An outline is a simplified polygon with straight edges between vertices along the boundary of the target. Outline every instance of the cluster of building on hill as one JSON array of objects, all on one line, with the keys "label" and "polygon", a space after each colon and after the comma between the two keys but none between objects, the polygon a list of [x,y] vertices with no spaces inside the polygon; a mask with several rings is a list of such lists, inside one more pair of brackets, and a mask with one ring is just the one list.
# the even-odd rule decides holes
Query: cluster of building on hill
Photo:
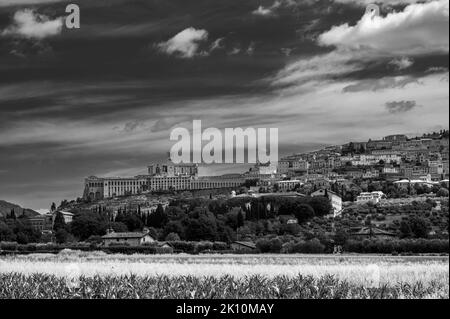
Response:
[{"label": "cluster of building on hill", "polygon": [[134,195],[140,194],[152,191],[181,191],[230,188],[239,187],[245,183],[245,177],[239,174],[231,174],[222,176],[200,177],[198,174],[198,164],[174,164],[170,162],[168,163],[152,165],[148,167],[148,174],[132,177],[120,178],[122,177],[100,178],[93,175],[85,180],[84,199],[98,200],[106,198],[111,198],[119,196]]},{"label": "cluster of building on hill", "polygon": [[[92,176],[85,180],[84,199],[97,200],[128,195],[134,195],[154,191],[183,191],[228,188],[235,189],[247,184],[249,180],[256,181],[251,191],[256,191],[262,188],[267,191],[286,192],[292,191],[307,183],[315,186],[313,190],[330,189],[330,184],[348,184],[355,180],[379,180],[388,181],[400,188],[407,188],[416,185],[430,187],[442,185],[448,188],[449,164],[449,145],[448,130],[419,138],[409,138],[404,135],[395,135],[387,136],[380,140],[370,140],[366,142],[353,142],[339,146],[332,146],[316,151],[288,156],[275,163],[257,164],[244,174],[232,174],[220,176],[199,177],[197,164],[183,164],[177,165],[170,163],[152,165],[148,167],[148,174],[126,178],[103,178]],[[355,200],[361,202],[369,201],[378,202],[384,196],[380,191],[361,193]]]},{"label": "cluster of building on hill", "polygon": [[[278,162],[277,173],[287,176],[289,180],[277,182],[279,189],[284,191],[294,188],[299,184],[312,183],[317,187],[328,187],[332,183],[348,184],[355,180],[380,180],[391,182],[400,188],[406,188],[412,185],[419,185],[430,187],[443,185],[448,188],[449,166],[449,146],[448,131],[425,137],[410,139],[404,135],[394,135],[385,137],[381,140],[370,140],[366,142],[353,142],[340,146],[331,146],[317,151],[289,156],[282,159]],[[371,197],[376,200],[380,195],[376,193],[366,194],[361,194],[360,200]],[[269,178],[265,183],[274,183]]]},{"label": "cluster of building on hill", "polygon": [[309,153],[293,155],[283,159],[278,163],[279,167],[278,172],[293,175],[297,175],[302,172],[321,175],[331,180],[345,179],[346,177],[365,179],[382,178],[389,181],[410,180],[420,182],[436,182],[447,179],[449,175],[449,145],[448,132],[443,132],[434,136],[410,139],[404,135],[397,135],[387,136],[380,140],[370,140],[366,142],[353,142],[340,146],[333,146]]},{"label": "cluster of building on hill", "polygon": [[57,214],[61,214],[64,219],[65,224],[71,223],[75,214],[69,212],[55,209],[45,214],[42,214],[27,218],[31,225],[35,230],[39,231],[43,234],[52,234],[54,227],[54,225]]}]

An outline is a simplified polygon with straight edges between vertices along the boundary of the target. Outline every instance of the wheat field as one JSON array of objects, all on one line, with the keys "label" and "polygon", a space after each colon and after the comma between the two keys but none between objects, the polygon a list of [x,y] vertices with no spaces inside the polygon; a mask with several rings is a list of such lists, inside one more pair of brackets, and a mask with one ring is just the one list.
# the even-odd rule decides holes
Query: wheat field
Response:
[{"label": "wheat field", "polygon": [[[24,256],[9,256],[0,258],[0,298],[17,297],[21,295],[20,287],[26,287],[26,291],[36,291],[35,295],[23,295],[24,299],[41,296],[37,291],[50,282],[60,288],[58,297],[71,298],[81,294],[70,289],[84,289],[83,298],[134,297],[153,298],[212,298],[216,297],[265,298],[376,298],[449,298],[449,257],[420,257],[364,256],[258,255],[108,255],[102,253],[89,253],[73,251],[64,251],[57,255],[47,255],[39,254]],[[133,287],[140,292],[122,291],[120,287]],[[92,292],[94,286],[101,290],[92,295],[86,292]],[[222,287],[219,294],[216,289],[206,287]],[[58,296],[49,296],[44,293],[41,297],[53,298]],[[106,293],[117,290],[112,296]],[[195,295],[201,290],[204,295]],[[175,288],[172,292],[169,287]]]}]

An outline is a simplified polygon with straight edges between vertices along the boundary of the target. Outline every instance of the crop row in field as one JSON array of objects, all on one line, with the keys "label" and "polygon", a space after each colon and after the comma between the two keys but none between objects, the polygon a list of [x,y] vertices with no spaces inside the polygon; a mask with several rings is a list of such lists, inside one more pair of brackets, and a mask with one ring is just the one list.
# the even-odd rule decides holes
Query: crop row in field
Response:
[{"label": "crop row in field", "polygon": [[386,284],[376,287],[370,287],[351,283],[341,280],[329,275],[318,278],[311,276],[298,276],[293,278],[284,276],[279,276],[272,278],[256,275],[238,278],[232,276],[212,277],[201,277],[187,276],[173,277],[163,276],[143,277],[134,275],[114,276],[103,276],[65,278],[43,274],[25,275],[16,273],[0,274],[0,298],[46,299],[61,298],[68,299],[72,298],[95,299],[102,298],[113,299],[117,298],[124,299],[136,298],[157,299],[165,298],[176,299],[182,298],[195,299],[239,298],[290,299],[387,299],[410,298],[414,299],[433,298],[449,298],[449,289],[448,282],[440,281],[435,281],[425,284],[419,281],[413,284],[399,283],[392,285]]},{"label": "crop row in field", "polygon": [[413,285],[417,282],[427,285],[435,281],[449,282],[448,257],[416,257],[412,258],[385,256],[346,256],[340,257],[318,256],[297,256],[269,255],[260,256],[228,255],[201,255],[197,256],[185,255],[171,255],[156,256],[132,255],[134,256],[87,254],[72,251],[57,255],[41,255],[15,256],[0,258],[0,273],[9,273],[16,272],[25,275],[41,274],[54,275],[60,277],[84,276],[89,277],[100,276],[104,277],[113,276],[136,275],[142,277],[154,277],[163,276],[174,277],[191,276],[199,278],[204,277],[220,277],[226,275],[239,279],[251,275],[258,275],[269,279],[279,276],[294,278],[300,275],[320,278],[328,275],[351,284],[363,286],[401,283]]}]

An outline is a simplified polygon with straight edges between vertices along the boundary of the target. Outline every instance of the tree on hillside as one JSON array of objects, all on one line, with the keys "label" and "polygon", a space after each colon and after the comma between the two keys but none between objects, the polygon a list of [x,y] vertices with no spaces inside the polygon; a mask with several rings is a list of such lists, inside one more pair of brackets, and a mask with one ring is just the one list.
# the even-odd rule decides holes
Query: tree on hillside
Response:
[{"label": "tree on hillside", "polygon": [[167,217],[164,210],[163,206],[160,204],[159,204],[155,212],[149,215],[148,218],[148,222],[147,226],[152,227],[159,228],[163,227],[167,220]]},{"label": "tree on hillside", "polygon": [[341,228],[336,231],[334,235],[334,241],[336,245],[344,246],[348,239],[349,239],[349,235],[345,229]]},{"label": "tree on hillside", "polygon": [[239,228],[243,226],[244,226],[244,222],[245,220],[244,215],[242,209],[238,212],[237,219],[237,228]]},{"label": "tree on hillside", "polygon": [[232,228],[226,225],[224,221],[220,220],[216,220],[217,226],[217,236],[216,240],[228,243],[232,242],[236,237],[235,233]]},{"label": "tree on hillside", "polygon": [[417,238],[426,238],[428,237],[429,227],[428,223],[424,218],[417,216],[413,216],[409,221],[409,225],[411,229],[412,234]]},{"label": "tree on hillside", "polygon": [[189,214],[189,217],[186,222],[187,225],[186,230],[186,237],[188,240],[195,241],[208,240],[212,241],[216,240],[217,234],[217,224],[215,216],[210,212],[203,209],[197,209]]},{"label": "tree on hillside", "polygon": [[13,231],[16,237],[19,244],[26,244],[32,242],[38,242],[41,237],[41,232],[38,231],[34,229],[28,219],[16,219],[13,225]]},{"label": "tree on hillside", "polygon": [[400,224],[399,231],[400,229],[400,237],[402,238],[406,238],[411,237],[412,233],[412,231],[410,225],[407,221],[402,221]]},{"label": "tree on hillside", "polygon": [[60,228],[56,230],[55,237],[57,243],[60,244],[66,243],[70,235],[67,231],[67,230],[63,228]]},{"label": "tree on hillside", "polygon": [[94,235],[101,236],[105,234],[108,227],[108,223],[98,215],[90,212],[83,212],[74,216],[73,222],[71,224],[71,230],[73,235],[77,237],[81,240],[85,240]]},{"label": "tree on hillside", "polygon": [[123,219],[123,223],[127,226],[128,230],[133,231],[141,231],[144,225],[140,217],[135,214],[131,213],[133,214],[129,214]]},{"label": "tree on hillside", "polygon": [[60,212],[58,211],[56,214],[53,226],[53,230],[56,232],[60,229],[65,229],[66,227],[65,218],[64,220],[64,215]]},{"label": "tree on hillside", "polygon": [[53,202],[51,205],[51,210],[50,208],[51,212],[54,212],[56,209],[56,204]]},{"label": "tree on hillside", "polygon": [[308,204],[313,208],[316,216],[324,216],[330,214],[332,210],[332,206],[331,203],[328,198],[322,197],[312,197]]},{"label": "tree on hillside", "polygon": [[0,222],[0,242],[3,241],[15,241],[16,239],[16,237],[14,233],[10,227],[5,223],[1,221]]},{"label": "tree on hillside", "polygon": [[171,233],[176,233],[182,239],[184,239],[185,232],[185,228],[182,222],[178,220],[170,220],[164,227],[164,228],[163,232],[166,236]]},{"label": "tree on hillside", "polygon": [[369,227],[369,237],[373,237],[373,225],[372,218],[369,214],[365,219],[364,224],[368,229]]},{"label": "tree on hillside", "polygon": [[301,224],[309,220],[315,216],[315,211],[310,205],[306,204],[298,204],[296,208],[292,212],[297,219],[299,224]]},{"label": "tree on hillside", "polygon": [[68,202],[65,198],[64,200],[62,200],[60,204],[60,208],[64,208],[64,207],[68,206],[69,203]]},{"label": "tree on hillside", "polygon": [[449,190],[448,190],[445,188],[440,188],[436,195],[436,196],[441,197],[449,197]]},{"label": "tree on hillside", "polygon": [[16,220],[17,217],[14,209],[15,208],[11,209],[10,214],[10,218]]},{"label": "tree on hillside", "polygon": [[119,233],[123,232],[127,232],[128,230],[128,229],[127,225],[121,222],[112,222],[111,224],[110,222],[110,226],[114,232]]},{"label": "tree on hillside", "polygon": [[169,233],[165,238],[165,240],[170,242],[171,241],[179,241],[181,240],[179,235],[176,233]]}]

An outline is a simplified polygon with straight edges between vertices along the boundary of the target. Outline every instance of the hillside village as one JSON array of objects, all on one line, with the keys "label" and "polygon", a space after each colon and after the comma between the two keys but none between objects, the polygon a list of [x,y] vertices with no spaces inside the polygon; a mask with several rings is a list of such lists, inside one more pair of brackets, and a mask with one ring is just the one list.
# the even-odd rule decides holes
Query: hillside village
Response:
[{"label": "hillside village", "polygon": [[313,252],[319,253],[346,252],[423,253],[448,253],[448,238],[449,156],[448,130],[412,138],[400,135],[388,136],[379,141],[353,142],[340,146],[328,147],[317,151],[284,157],[276,164],[257,164],[245,173],[212,178],[198,177],[196,167],[191,165],[160,164],[149,166],[149,175],[132,178],[103,178],[91,177],[86,179],[83,197],[70,201],[64,200],[57,206],[53,204],[48,214],[42,215],[11,204],[1,204],[0,241],[23,244],[51,242],[62,245],[77,245],[128,251],[134,246],[165,248],[171,251],[199,252],[204,251]]}]

